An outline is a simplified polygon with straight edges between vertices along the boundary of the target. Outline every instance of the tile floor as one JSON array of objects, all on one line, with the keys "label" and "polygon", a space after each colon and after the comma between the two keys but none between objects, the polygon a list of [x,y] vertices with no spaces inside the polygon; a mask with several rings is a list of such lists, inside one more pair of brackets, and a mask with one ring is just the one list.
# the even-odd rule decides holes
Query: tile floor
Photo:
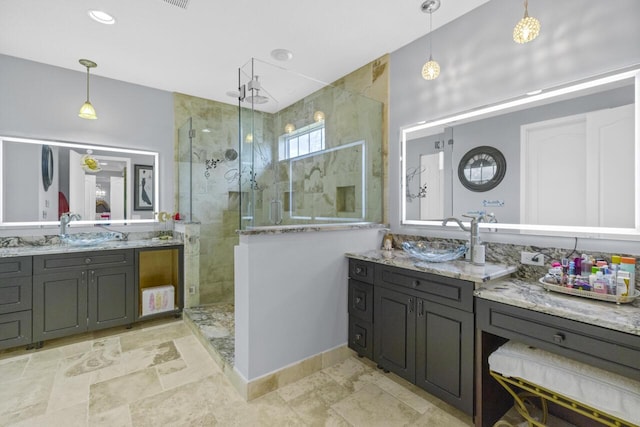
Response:
[{"label": "tile floor", "polygon": [[240,397],[200,342],[182,320],[168,320],[136,324],[132,330],[114,329],[49,342],[41,349],[28,351],[21,349],[0,353],[0,426],[234,426],[417,426],[444,427],[471,426],[470,418],[392,374],[384,374],[367,361],[354,357],[247,403]]}]

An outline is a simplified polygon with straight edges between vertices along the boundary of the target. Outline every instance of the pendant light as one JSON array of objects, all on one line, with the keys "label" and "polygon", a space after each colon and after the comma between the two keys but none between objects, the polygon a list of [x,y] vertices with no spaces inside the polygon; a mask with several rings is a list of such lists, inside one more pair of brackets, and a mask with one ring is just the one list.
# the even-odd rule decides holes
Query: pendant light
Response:
[{"label": "pendant light", "polygon": [[529,16],[528,11],[528,0],[524,0],[524,7],[525,9],[524,13],[524,17],[518,22],[514,28],[513,33],[513,38],[516,43],[523,44],[529,42],[533,40],[538,36],[540,31],[541,25],[538,19]]},{"label": "pendant light", "polygon": [[87,119],[93,120],[97,119],[96,111],[92,105],[89,100],[89,72],[90,68],[98,67],[96,63],[90,60],[86,59],[80,59],[79,63],[87,68],[87,98],[85,103],[81,107],[78,115],[82,118]]},{"label": "pendant light", "polygon": [[432,38],[430,34],[432,27],[432,13],[439,9],[440,5],[440,0],[426,0],[421,4],[421,9],[423,13],[429,13],[429,60],[423,65],[422,72],[422,77],[426,80],[434,80],[439,76],[440,72],[440,67],[438,62],[434,61],[432,57]]}]

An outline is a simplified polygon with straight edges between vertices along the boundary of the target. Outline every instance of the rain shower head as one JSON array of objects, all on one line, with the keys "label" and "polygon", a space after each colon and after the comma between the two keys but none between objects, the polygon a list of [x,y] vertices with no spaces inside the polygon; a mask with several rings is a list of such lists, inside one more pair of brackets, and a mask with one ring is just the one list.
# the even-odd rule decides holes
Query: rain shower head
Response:
[{"label": "rain shower head", "polygon": [[253,94],[245,97],[244,101],[248,103],[259,104],[264,104],[268,102],[270,98],[260,95],[261,85],[259,81],[259,76],[255,75],[253,79],[246,85],[248,89],[253,92]]},{"label": "rain shower head", "polygon": [[244,101],[248,103],[259,104],[264,104],[268,102],[270,98],[260,95],[259,93],[259,89],[255,89],[255,95],[250,95],[245,97]]}]

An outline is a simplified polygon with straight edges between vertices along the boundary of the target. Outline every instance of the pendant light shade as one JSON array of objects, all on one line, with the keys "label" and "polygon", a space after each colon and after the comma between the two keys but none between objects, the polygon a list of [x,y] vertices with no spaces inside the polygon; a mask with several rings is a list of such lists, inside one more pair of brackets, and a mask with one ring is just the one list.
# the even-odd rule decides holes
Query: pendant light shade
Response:
[{"label": "pendant light shade", "polygon": [[81,107],[78,116],[84,119],[88,119],[93,120],[97,119],[96,111],[92,105],[89,100],[89,72],[90,68],[94,68],[98,66],[95,62],[85,59],[80,59],[79,61],[81,65],[85,66],[87,69],[87,98],[85,102]]},{"label": "pendant light shade", "polygon": [[538,19],[529,16],[528,11],[528,0],[525,0],[524,5],[525,9],[524,13],[524,17],[518,22],[514,28],[513,33],[513,38],[516,43],[523,44],[529,42],[533,40],[538,36],[540,31],[541,25]]},{"label": "pendant light shade", "polygon": [[422,3],[421,8],[422,12],[429,14],[429,60],[424,64],[421,72],[422,76],[425,80],[434,80],[439,76],[440,72],[440,67],[437,61],[433,60],[432,55],[432,43],[430,34],[432,27],[432,13],[439,9],[440,5],[440,0],[426,0]]},{"label": "pendant light shade", "polygon": [[440,72],[440,67],[438,62],[434,61],[430,55],[429,61],[425,63],[422,69],[422,77],[426,80],[434,80],[439,76]]}]

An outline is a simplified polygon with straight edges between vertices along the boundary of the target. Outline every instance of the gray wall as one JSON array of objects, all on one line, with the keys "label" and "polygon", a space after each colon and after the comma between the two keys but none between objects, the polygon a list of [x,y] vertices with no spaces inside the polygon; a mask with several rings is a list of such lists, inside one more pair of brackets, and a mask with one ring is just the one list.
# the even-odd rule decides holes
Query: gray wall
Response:
[{"label": "gray wall", "polygon": [[[640,3],[636,0],[617,0],[613,2],[597,2],[586,0],[537,0],[529,5],[529,13],[542,22],[541,35],[531,43],[520,45],[512,41],[512,28],[523,15],[522,2],[510,0],[492,0],[460,18],[432,32],[433,56],[441,65],[441,76],[435,81],[424,81],[419,73],[427,53],[428,39],[423,37],[392,53],[390,62],[389,191],[390,208],[389,212],[390,224],[395,232],[424,234],[427,230],[400,226],[400,128],[425,120],[431,120],[521,95],[535,89],[554,86],[640,63],[640,27],[635,22],[640,13]],[[573,246],[573,241],[555,240],[551,238],[538,238],[537,244]],[[510,236],[504,234],[487,237],[499,241],[510,241]],[[427,231],[435,235],[442,234],[439,230]],[[612,250],[620,246],[612,241]]]},{"label": "gray wall", "polygon": [[85,120],[77,116],[78,110],[86,98],[86,72],[79,63],[74,64],[79,71],[74,71],[8,56],[0,54],[0,135],[18,136],[39,139],[50,139],[156,151],[160,153],[160,210],[173,211],[173,145],[174,141],[173,118],[173,100],[172,93],[97,76],[92,71],[90,82],[90,99],[97,112],[98,120]]}]

